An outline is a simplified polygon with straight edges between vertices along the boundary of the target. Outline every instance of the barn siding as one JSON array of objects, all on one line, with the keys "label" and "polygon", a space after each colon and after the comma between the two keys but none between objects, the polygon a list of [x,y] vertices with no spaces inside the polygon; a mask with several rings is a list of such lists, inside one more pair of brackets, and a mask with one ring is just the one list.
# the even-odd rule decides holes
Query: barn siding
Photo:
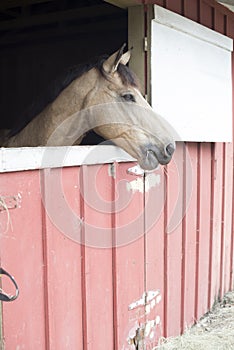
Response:
[{"label": "barn siding", "polygon": [[[20,298],[12,304],[3,303],[3,329],[5,349],[117,349],[129,349],[127,339],[135,325],[159,316],[161,323],[154,338],[153,346],[160,335],[168,336],[180,333],[186,325],[191,324],[211,307],[216,298],[222,295],[233,286],[234,253],[233,248],[233,145],[220,143],[186,143],[186,152],[182,145],[178,146],[174,159],[165,172],[158,170],[154,173],[160,176],[160,186],[155,186],[146,192],[150,174],[143,179],[127,173],[127,169],[134,164],[124,163],[100,166],[96,165],[66,168],[62,170],[29,171],[1,174],[0,190],[1,196],[21,194],[21,207],[9,210],[12,228],[7,226],[8,219],[6,210],[1,212],[1,264],[14,274],[20,287]],[[234,37],[234,16],[213,1],[191,0],[177,1],[152,1],[227,35]],[[158,290],[163,298],[147,316],[140,307],[130,311],[128,306],[142,297],[143,291]],[[59,178],[62,178],[63,191],[62,195],[75,215],[66,235],[44,208],[50,209],[61,220],[60,224],[71,222],[59,200],[57,188]],[[101,247],[90,243],[98,235],[104,235],[107,246]],[[129,190],[128,184],[137,181],[145,191]],[[83,242],[89,242],[88,246],[76,243],[77,237]],[[114,245],[120,237],[126,244]],[[176,210],[178,222],[172,220]],[[83,225],[79,226],[79,218],[83,218]],[[187,206],[187,196],[191,199]]]},{"label": "barn siding", "polygon": [[[21,173],[1,174],[0,191],[2,196],[11,196],[19,194],[23,198],[20,208],[12,209],[13,213],[8,218],[7,211],[1,212],[1,264],[14,274],[19,282],[21,295],[19,301],[3,304],[3,332],[6,349],[17,349],[18,344],[22,349],[30,348],[28,344],[32,345],[31,348],[40,349],[45,348],[45,305],[46,301],[44,293],[45,282],[44,277],[42,221],[42,213],[41,198],[38,181],[39,177],[38,172],[19,172]],[[11,224],[14,229],[12,232],[11,228]]]},{"label": "barn siding", "polygon": [[[233,144],[211,143],[203,144],[187,143],[187,149],[190,155],[193,171],[193,191],[189,207],[184,218],[182,229],[182,240],[181,245],[177,241],[174,247],[174,254],[180,256],[182,247],[182,276],[181,283],[182,299],[178,290],[176,300],[166,289],[165,295],[169,299],[165,301],[164,310],[166,318],[172,299],[181,309],[181,323],[182,329],[193,320],[198,318],[211,307],[216,298],[223,295],[226,291],[233,287],[233,160]],[[193,20],[209,28],[234,38],[234,16],[224,7],[211,0],[178,0],[174,1],[167,0],[163,1],[141,1],[145,4],[157,4]],[[167,287],[171,275],[179,277],[178,272],[175,272],[166,259],[167,275],[164,288]],[[178,332],[178,321],[173,312],[173,326],[175,330],[164,331],[166,335],[172,335]],[[185,170],[183,174],[185,186],[188,179],[189,173]],[[167,217],[169,209],[165,209],[165,217]],[[166,242],[166,252],[168,248],[169,238]],[[170,190],[167,197],[170,202]],[[174,189],[175,181],[171,187]],[[176,268],[180,269],[179,263]],[[180,284],[177,282],[178,289]],[[183,162],[183,156],[180,161]]]}]

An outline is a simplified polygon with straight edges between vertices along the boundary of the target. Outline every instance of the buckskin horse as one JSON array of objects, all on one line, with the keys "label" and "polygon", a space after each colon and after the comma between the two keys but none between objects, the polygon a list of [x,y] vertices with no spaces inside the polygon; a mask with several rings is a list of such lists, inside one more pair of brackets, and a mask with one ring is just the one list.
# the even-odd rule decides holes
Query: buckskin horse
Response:
[{"label": "buckskin horse", "polygon": [[159,163],[163,165],[169,163],[175,150],[175,145],[172,129],[165,120],[154,111],[141,94],[137,76],[126,66],[132,54],[130,50],[124,53],[124,44],[120,50],[107,57],[103,57],[91,65],[75,66],[58,79],[47,94],[44,105],[39,105],[36,116],[31,120],[26,120],[23,126],[10,132],[4,139],[2,146],[7,147],[40,146],[62,146],[80,144],[85,134],[91,130],[122,148],[137,160],[140,166],[146,170],[151,170],[157,167]]}]

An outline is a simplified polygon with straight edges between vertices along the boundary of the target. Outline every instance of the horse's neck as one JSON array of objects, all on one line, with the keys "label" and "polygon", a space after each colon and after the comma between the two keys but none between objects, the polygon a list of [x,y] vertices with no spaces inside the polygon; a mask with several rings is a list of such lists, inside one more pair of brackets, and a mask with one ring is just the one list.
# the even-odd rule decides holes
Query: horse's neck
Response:
[{"label": "horse's neck", "polygon": [[87,107],[89,103],[90,97],[93,93],[94,94],[98,87],[98,73],[95,69],[91,69],[91,70],[85,73],[80,77],[74,80],[68,87],[64,89],[52,104],[53,114],[63,114],[64,116],[73,114]]},{"label": "horse's neck", "polygon": [[66,88],[62,91],[58,97],[35,118],[18,134],[9,139],[5,144],[8,147],[35,146],[46,145],[72,145],[78,139],[82,140],[82,135],[89,130],[88,113],[85,108],[89,107],[90,97],[98,90],[98,72],[94,69],[92,69],[75,80]]},{"label": "horse's neck", "polygon": [[53,138],[50,140],[51,144],[61,143],[62,144],[73,144],[76,140],[76,144],[82,141],[82,136],[88,131],[90,130],[90,124],[89,120],[90,112],[90,108],[92,104],[92,100],[96,93],[99,85],[98,80],[98,72],[94,69],[92,69],[71,83],[59,96],[52,104],[51,107],[47,121],[49,116],[51,125],[56,128],[53,131]]}]

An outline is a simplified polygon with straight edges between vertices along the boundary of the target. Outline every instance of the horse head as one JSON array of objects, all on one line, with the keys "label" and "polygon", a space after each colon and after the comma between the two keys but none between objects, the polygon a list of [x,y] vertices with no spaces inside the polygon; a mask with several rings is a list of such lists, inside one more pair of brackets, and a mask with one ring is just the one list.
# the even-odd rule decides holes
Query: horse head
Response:
[{"label": "horse head", "polygon": [[140,91],[138,80],[135,75],[126,65],[130,58],[131,54],[130,50],[123,54],[123,47],[119,50],[103,61],[101,71],[102,79],[99,79],[94,91],[90,98],[90,104],[100,106],[95,110],[96,125],[93,130],[105,139],[112,140],[114,144],[121,147],[132,156],[137,159],[141,167],[146,170],[151,170],[156,168],[160,164],[164,165],[169,163],[175,150],[175,145],[172,128],[163,118],[156,113],[143,97]]}]

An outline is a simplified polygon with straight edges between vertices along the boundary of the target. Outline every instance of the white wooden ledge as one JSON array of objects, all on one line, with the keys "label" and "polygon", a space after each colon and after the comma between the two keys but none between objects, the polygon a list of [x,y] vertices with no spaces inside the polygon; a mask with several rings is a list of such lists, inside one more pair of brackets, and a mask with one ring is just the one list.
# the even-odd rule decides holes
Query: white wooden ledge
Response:
[{"label": "white wooden ledge", "polygon": [[0,173],[49,168],[53,168],[75,166],[112,163],[116,161],[119,162],[127,162],[136,160],[123,150],[115,146],[109,145],[101,145],[99,146],[77,146],[55,147],[34,147],[12,148],[0,148]]}]

